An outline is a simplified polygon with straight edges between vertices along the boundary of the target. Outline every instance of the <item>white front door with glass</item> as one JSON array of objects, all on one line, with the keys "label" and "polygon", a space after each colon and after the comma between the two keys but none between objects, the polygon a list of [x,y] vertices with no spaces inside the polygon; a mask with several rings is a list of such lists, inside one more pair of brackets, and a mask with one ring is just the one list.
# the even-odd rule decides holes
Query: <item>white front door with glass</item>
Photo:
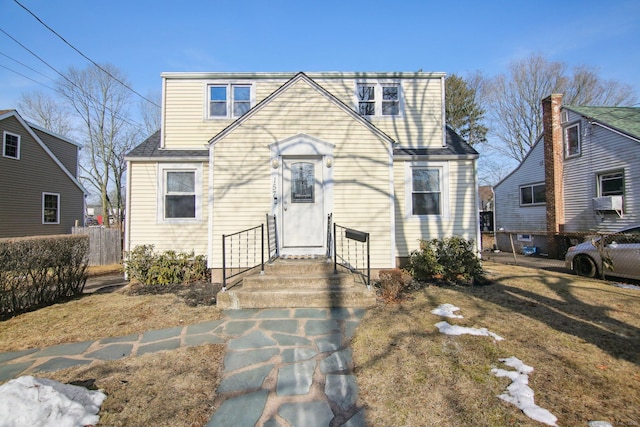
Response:
[{"label": "white front door with glass", "polygon": [[324,242],[326,232],[324,228],[324,205],[322,157],[287,158],[283,156],[282,169],[282,196],[281,211],[282,225],[281,255],[308,255],[325,253]]}]

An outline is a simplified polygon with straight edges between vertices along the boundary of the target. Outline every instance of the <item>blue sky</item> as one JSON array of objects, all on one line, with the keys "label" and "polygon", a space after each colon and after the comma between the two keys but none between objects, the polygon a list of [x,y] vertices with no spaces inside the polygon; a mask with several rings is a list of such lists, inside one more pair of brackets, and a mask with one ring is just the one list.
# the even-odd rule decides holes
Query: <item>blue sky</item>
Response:
[{"label": "blue sky", "polygon": [[[572,65],[585,64],[597,67],[602,77],[629,83],[640,95],[640,5],[639,1],[491,1],[351,1],[347,0],[299,1],[195,1],[169,2],[141,0],[111,0],[107,2],[80,0],[18,0],[81,51],[96,62],[109,62],[126,73],[135,90],[145,95],[160,90],[160,73],[166,71],[414,71],[419,70],[464,74],[478,70],[489,76],[505,72],[510,61],[535,53]],[[22,43],[61,72],[72,65],[83,67],[89,64],[12,0],[0,2],[0,28]],[[0,109],[14,107],[22,92],[45,88],[15,73],[19,73],[50,86],[53,82],[16,62],[20,62],[51,78],[57,77],[53,71],[0,31]]]}]

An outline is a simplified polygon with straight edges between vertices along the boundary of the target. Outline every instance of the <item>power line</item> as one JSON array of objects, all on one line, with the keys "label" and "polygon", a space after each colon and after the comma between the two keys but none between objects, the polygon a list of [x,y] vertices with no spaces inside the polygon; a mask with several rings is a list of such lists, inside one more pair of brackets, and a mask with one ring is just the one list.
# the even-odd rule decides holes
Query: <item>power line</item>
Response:
[{"label": "power line", "polygon": [[113,75],[82,52],[74,46],[44,22],[30,10],[19,2],[18,0],[13,1],[26,11],[45,27],[59,38],[66,44],[91,63],[105,73],[110,77],[132,92],[138,96],[156,107],[161,108],[158,104],[147,98],[136,91],[128,85]]},{"label": "power line", "polygon": [[43,83],[29,77],[21,73],[1,64],[0,63],[0,67],[5,69],[18,75],[22,77],[32,81],[49,89],[53,91],[56,90],[51,87]]},{"label": "power line", "polygon": [[[0,52],[0,55],[4,56],[9,59],[36,73],[54,82],[55,82],[53,79],[48,76],[29,66],[15,59],[4,53]],[[37,83],[39,83],[38,82],[32,79],[17,72],[6,67],[4,67],[15,73],[20,75]]]},{"label": "power line", "polygon": [[[143,125],[138,123],[133,123],[117,112],[108,107],[102,102],[96,99],[89,93],[51,65],[39,56],[1,28],[0,27],[0,32],[4,33],[8,37],[39,60],[56,73],[81,93],[89,98],[93,102],[102,106],[124,122],[140,129],[145,129]],[[9,71],[15,72],[16,74],[23,75],[21,74],[9,69]],[[22,76],[30,80],[36,81],[28,77]],[[43,86],[48,87],[44,83]],[[7,67],[2,67],[7,69]]]}]

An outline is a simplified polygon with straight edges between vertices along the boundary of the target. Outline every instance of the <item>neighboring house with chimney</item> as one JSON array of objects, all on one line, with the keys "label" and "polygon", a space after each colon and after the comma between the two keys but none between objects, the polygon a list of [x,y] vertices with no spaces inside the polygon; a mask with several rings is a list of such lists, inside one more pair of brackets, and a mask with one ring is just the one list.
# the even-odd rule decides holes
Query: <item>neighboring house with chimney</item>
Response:
[{"label": "neighboring house with chimney", "polygon": [[[612,232],[640,223],[640,108],[622,107],[562,106],[562,95],[554,94],[542,101],[544,132],[518,167],[495,187],[495,212],[496,229],[511,232],[516,235],[514,240],[518,246],[535,246],[551,256],[561,256],[564,248],[559,247],[561,240],[554,237],[559,233]],[[498,237],[498,246],[504,250],[511,250],[506,232]]]},{"label": "neighboring house with chimney", "polygon": [[70,234],[77,220],[81,226],[84,222],[86,191],[77,179],[79,145],[75,142],[24,120],[16,110],[2,110],[0,114],[0,133],[2,140],[0,158],[0,238],[39,235]]},{"label": "neighboring house with chimney", "polygon": [[444,103],[444,73],[390,73],[323,72],[317,73],[162,73],[162,129],[127,155],[128,175],[125,251],[140,245],[154,244],[156,250],[193,251],[207,256],[210,269],[222,268],[222,237],[265,223],[265,213],[277,217],[277,240],[280,256],[322,256],[331,250],[331,221],[370,234],[370,268],[393,268],[419,246],[420,240],[458,235],[479,242],[476,170],[477,152],[446,126]]}]

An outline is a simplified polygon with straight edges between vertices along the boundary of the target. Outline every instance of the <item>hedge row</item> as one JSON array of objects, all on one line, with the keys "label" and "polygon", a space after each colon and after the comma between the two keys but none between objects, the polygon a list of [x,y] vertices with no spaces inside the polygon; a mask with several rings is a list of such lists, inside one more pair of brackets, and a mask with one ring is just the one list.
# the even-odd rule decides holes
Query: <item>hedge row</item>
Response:
[{"label": "hedge row", "polygon": [[82,293],[87,279],[87,267],[89,248],[89,235],[58,235],[0,239],[0,317],[5,318],[38,307],[52,304],[62,299],[72,297]]}]

